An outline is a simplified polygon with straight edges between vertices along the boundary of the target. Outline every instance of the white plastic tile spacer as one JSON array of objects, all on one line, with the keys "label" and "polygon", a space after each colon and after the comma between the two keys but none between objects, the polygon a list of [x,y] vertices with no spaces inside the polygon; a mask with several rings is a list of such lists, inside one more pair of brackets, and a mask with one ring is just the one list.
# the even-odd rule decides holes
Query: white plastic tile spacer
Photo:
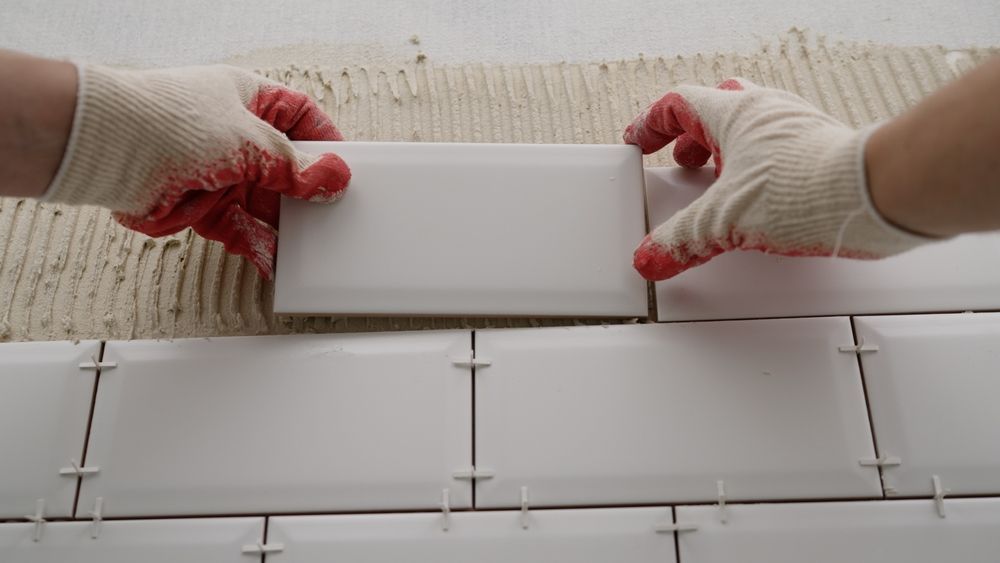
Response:
[{"label": "white plastic tile spacer", "polygon": [[62,468],[59,470],[59,474],[64,476],[84,477],[98,473],[100,469],[99,466],[80,466],[73,458],[70,461],[71,466]]},{"label": "white plastic tile spacer", "polygon": [[117,362],[106,362],[98,361],[96,356],[91,356],[91,362],[81,362],[78,369],[95,370],[113,369],[117,367]]},{"label": "white plastic tile spacer", "polygon": [[932,475],[932,483],[934,494],[934,501],[936,510],[939,517],[945,518],[944,499],[947,490],[942,487],[940,479],[938,475]]},{"label": "white plastic tile spacer", "polygon": [[496,475],[494,470],[483,468],[469,467],[453,472],[453,478],[457,480],[491,479]]},{"label": "white plastic tile spacer", "polygon": [[242,546],[241,552],[244,554],[262,554],[283,552],[284,548],[284,543],[268,543],[258,542],[253,544],[246,544]]},{"label": "white plastic tile spacer", "polygon": [[722,524],[726,524],[728,520],[728,513],[726,504],[727,500],[725,489],[725,485],[723,480],[718,480],[717,483],[718,509],[719,513],[719,519]]},{"label": "white plastic tile spacer", "polygon": [[528,517],[529,509],[528,486],[522,486],[520,490],[520,524],[523,529],[527,530],[529,527]]},{"label": "white plastic tile spacer", "polygon": [[655,525],[654,529],[656,533],[672,533],[676,532],[678,533],[696,531],[698,530],[698,525],[691,523],[682,523],[664,522]]},{"label": "white plastic tile spacer", "polygon": [[475,357],[474,352],[470,350],[466,356],[460,356],[452,357],[451,360],[452,364],[458,367],[484,367],[489,366],[493,363],[491,359]]},{"label": "white plastic tile spacer", "polygon": [[44,518],[45,504],[45,499],[36,499],[35,515],[26,515],[25,518],[30,522],[34,523],[33,538],[33,542],[39,542],[42,536],[44,524],[48,521]]},{"label": "white plastic tile spacer", "polygon": [[859,465],[867,467],[871,466],[878,467],[888,467],[901,465],[901,461],[900,457],[883,455],[876,458],[867,458],[859,459]]},{"label": "white plastic tile spacer", "polygon": [[858,340],[858,345],[842,346],[838,347],[838,351],[844,353],[852,353],[859,354],[879,351],[879,345],[866,345],[863,337]]},{"label": "white plastic tile spacer", "polygon": [[99,537],[103,520],[103,497],[96,497],[94,509],[88,514],[92,517],[90,534],[92,539],[96,539]]},{"label": "white plastic tile spacer", "polygon": [[442,490],[442,497],[440,505],[442,513],[442,523],[441,525],[442,531],[447,532],[450,528],[450,515],[451,511],[450,506],[450,491],[447,487]]}]

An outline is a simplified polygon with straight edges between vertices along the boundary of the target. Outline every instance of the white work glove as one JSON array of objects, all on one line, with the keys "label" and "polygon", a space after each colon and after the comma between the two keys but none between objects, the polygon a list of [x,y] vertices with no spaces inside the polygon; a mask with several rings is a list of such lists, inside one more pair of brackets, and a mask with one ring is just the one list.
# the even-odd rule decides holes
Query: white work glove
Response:
[{"label": "white work glove", "polygon": [[729,250],[755,250],[788,256],[834,256],[863,259],[876,259],[899,253],[933,240],[902,230],[883,219],[875,208],[868,191],[864,160],[864,145],[870,131],[859,131],[848,127],[797,96],[786,91],[764,88],[742,79],[730,79],[715,88],[681,85],[650,106],[625,129],[624,142],[639,145],[645,155],[656,151],[675,140],[674,157],[679,165],[697,169],[713,157],[718,179],[702,196],[652,231],[634,252],[634,267],[648,280],[665,280]]},{"label": "white work glove", "polygon": [[280,194],[320,202],[334,202],[342,193],[351,178],[347,165],[335,154],[311,155],[295,150],[289,140],[343,140],[330,119],[304,94],[233,66],[215,66],[139,71],[114,69],[95,65],[78,65],[79,89],[72,130],[61,165],[45,196],[47,201],[104,206],[114,211],[114,217],[125,226],[152,236],[171,235],[189,226],[206,238],[223,242],[227,251],[247,257],[266,280],[272,277],[276,243]]}]

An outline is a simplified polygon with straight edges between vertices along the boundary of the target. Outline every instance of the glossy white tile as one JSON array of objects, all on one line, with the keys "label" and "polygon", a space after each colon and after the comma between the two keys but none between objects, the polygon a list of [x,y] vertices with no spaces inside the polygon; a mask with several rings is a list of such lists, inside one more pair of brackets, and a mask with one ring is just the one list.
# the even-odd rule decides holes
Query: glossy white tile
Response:
[{"label": "glossy white tile", "polygon": [[297,143],[300,148],[312,152],[335,151],[352,167],[352,185],[343,199],[330,207],[286,199],[282,203],[274,305],[276,313],[583,316],[642,317],[647,316],[646,283],[631,269],[631,252],[645,229],[641,160],[638,148],[622,145],[539,145],[435,143],[312,143]]},{"label": "glossy white tile", "polygon": [[477,480],[477,507],[518,507],[520,488],[527,485],[534,505],[567,506],[715,500],[720,480],[729,500],[882,496],[877,471],[857,461],[874,455],[860,375],[855,356],[838,352],[838,347],[854,343],[848,318],[801,319],[476,331],[476,355],[492,364],[476,369],[476,466],[495,472],[494,478]]},{"label": "glossy white tile", "polygon": [[94,369],[81,369],[80,364],[89,362],[100,354],[100,343],[96,341],[83,341],[76,343],[66,342],[33,342],[0,344],[0,518],[19,518],[36,513],[38,499],[44,500],[43,514],[48,517],[70,517],[78,479],[73,475],[61,475],[59,470],[81,463],[96,374]]},{"label": "glossy white tile", "polygon": [[470,331],[357,335],[312,335],[155,341],[107,342],[105,358],[118,362],[118,368],[103,376],[97,397],[87,462],[102,466],[100,474],[86,480],[81,492],[79,513],[84,513],[102,496],[108,516],[137,516],[410,509],[436,508],[443,488],[450,488],[454,508],[471,506],[470,484],[452,478],[453,472],[471,463],[471,368],[453,365],[452,358],[467,357],[471,348]]},{"label": "glossy white tile", "polygon": [[676,561],[673,534],[655,533],[656,524],[672,519],[670,508],[637,508],[627,509],[553,510],[530,511],[523,521],[520,511],[499,511],[450,514],[447,532],[442,529],[443,515],[430,513],[332,516],[277,517],[271,519],[268,532],[269,541],[281,542],[285,547],[282,552],[268,557],[269,563],[323,563],[331,561],[364,561],[368,563],[446,563],[451,562],[504,563],[515,561],[526,563],[601,563],[615,561],[634,563],[672,563]]},{"label": "glossy white tile", "polygon": [[[658,319],[663,321],[879,313],[899,313],[1000,309],[1000,234],[965,235],[949,241],[926,246],[898,256],[879,261],[862,261],[826,258],[789,258],[752,251],[727,253],[671,279],[656,283]],[[678,168],[651,168],[646,170],[646,186],[651,226],[655,227],[701,194],[714,178],[712,169],[689,171]]]},{"label": "glossy white tile", "polygon": [[930,500],[739,505],[729,506],[727,523],[720,522],[718,510],[711,506],[677,507],[677,522],[696,525],[698,530],[680,534],[678,539],[680,558],[684,563],[844,563],[938,563],[944,561],[960,561],[964,563],[995,563],[1000,552],[1000,499],[958,499],[947,502],[947,518],[939,518]]},{"label": "glossy white tile", "polygon": [[899,464],[885,466],[882,473],[887,494],[910,496],[934,494],[932,475],[938,475],[942,487],[952,494],[974,495],[987,494],[1000,495],[1000,319],[997,313],[956,314],[863,317],[855,319],[858,336],[868,345],[878,346],[878,351],[862,354],[862,361],[877,442],[881,455],[898,458]]},{"label": "glossy white tile", "polygon": [[90,522],[60,522],[46,523],[39,541],[34,541],[33,524],[0,524],[0,561],[7,563],[180,563],[243,563],[260,560],[242,552],[244,546],[257,544],[263,540],[264,518],[219,518],[215,519],[181,519],[159,520],[107,521],[101,524],[96,538],[92,537],[93,528]]}]

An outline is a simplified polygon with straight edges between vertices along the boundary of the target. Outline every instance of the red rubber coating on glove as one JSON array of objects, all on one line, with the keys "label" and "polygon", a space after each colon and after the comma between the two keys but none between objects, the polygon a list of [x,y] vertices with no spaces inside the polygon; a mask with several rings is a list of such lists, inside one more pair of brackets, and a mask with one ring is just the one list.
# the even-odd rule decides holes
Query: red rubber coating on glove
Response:
[{"label": "red rubber coating on glove", "polygon": [[[248,141],[223,159],[206,163],[181,177],[167,176],[153,192],[160,194],[158,203],[142,217],[116,213],[115,217],[125,226],[152,236],[169,235],[189,227],[205,238],[221,242],[228,252],[247,257],[265,280],[272,279],[276,252],[280,195],[322,202],[333,201],[342,194],[350,179],[350,171],[345,162],[334,154],[325,154],[309,167],[299,170],[294,160]],[[266,86],[249,102],[247,109],[293,140],[339,141],[344,139],[332,122],[307,95],[279,86]]]}]

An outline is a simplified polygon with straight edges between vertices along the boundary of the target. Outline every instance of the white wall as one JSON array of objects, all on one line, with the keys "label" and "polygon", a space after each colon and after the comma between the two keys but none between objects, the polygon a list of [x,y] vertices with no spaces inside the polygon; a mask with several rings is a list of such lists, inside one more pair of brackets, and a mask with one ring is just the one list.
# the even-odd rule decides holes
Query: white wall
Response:
[{"label": "white wall", "polygon": [[[412,60],[420,50],[436,63],[588,61],[634,57],[752,49],[794,26],[838,39],[866,40],[903,45],[941,44],[950,47],[1000,45],[1000,3],[995,0],[769,0],[734,0],[718,2],[667,0],[552,0],[423,0],[406,2],[383,0],[248,0],[224,2],[208,0],[51,0],[3,0],[0,15],[0,46],[52,56],[72,56],[98,62],[144,65],[177,65],[218,61],[260,50],[292,45],[321,46],[309,52],[287,50],[269,55],[271,59],[285,62],[359,64],[367,60]],[[420,36],[420,46],[408,42],[412,35]]]}]

